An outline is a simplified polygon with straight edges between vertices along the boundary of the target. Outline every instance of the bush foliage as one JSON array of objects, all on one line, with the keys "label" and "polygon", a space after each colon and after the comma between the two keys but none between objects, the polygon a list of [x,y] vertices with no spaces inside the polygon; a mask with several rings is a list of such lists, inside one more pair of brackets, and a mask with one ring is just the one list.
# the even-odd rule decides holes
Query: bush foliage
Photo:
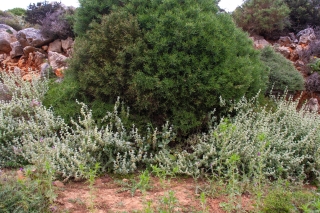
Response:
[{"label": "bush foliage", "polygon": [[65,39],[69,36],[73,37],[74,36],[72,27],[73,23],[73,18],[74,10],[71,8],[64,8],[59,2],[49,3],[44,2],[36,4],[30,4],[26,12],[25,19],[28,22],[35,25],[36,24],[40,25],[40,29],[42,33],[51,37],[55,38]]},{"label": "bush foliage", "polygon": [[200,129],[206,121],[207,112],[219,105],[219,95],[229,99],[238,99],[245,94],[249,96],[254,94],[260,89],[264,90],[267,73],[265,68],[259,59],[259,53],[252,48],[252,43],[240,29],[236,28],[230,16],[226,14],[218,12],[218,7],[209,0],[201,1],[156,1],[152,2],[135,0],[126,2],[124,7],[113,5],[111,13],[102,17],[99,21],[93,22],[85,38],[78,38],[70,67],[81,87],[90,96],[113,104],[119,95],[132,109],[132,117],[137,121],[151,122],[154,126],[161,126],[167,120],[172,121],[174,125],[183,135]]},{"label": "bush foliage", "polygon": [[65,39],[68,37],[74,37],[74,35],[72,27],[73,21],[72,23],[72,18],[74,11],[71,9],[66,10],[64,9],[60,9],[52,13],[48,13],[45,18],[41,21],[41,25],[40,29],[43,34],[45,35],[52,36],[55,38]]},{"label": "bush foliage", "polygon": [[274,51],[272,47],[268,46],[261,50],[261,59],[266,66],[270,68],[269,82],[268,87],[269,92],[273,87],[273,90],[279,90],[283,91],[287,89],[289,91],[304,90],[304,81],[303,77],[297,69],[294,66],[291,61],[287,59],[281,54]]},{"label": "bush foliage", "polygon": [[292,24],[291,25],[290,30],[294,31],[296,33],[308,27],[314,27],[319,26],[320,18],[320,10],[319,12],[320,1],[318,0],[285,0],[285,1],[288,6],[290,10],[290,19]]},{"label": "bush foliage", "polygon": [[[315,114],[296,110],[298,101],[286,100],[286,97],[274,99],[274,106],[271,111],[264,107],[259,107],[259,103],[257,98],[249,100],[244,98],[237,102],[228,103],[221,99],[221,106],[227,105],[232,106],[232,110],[237,112],[233,117],[229,116],[217,121],[212,117],[210,130],[197,135],[187,141],[189,148],[183,150],[170,148],[169,143],[175,140],[176,133],[168,122],[160,129],[155,129],[145,126],[145,134],[140,134],[141,129],[135,127],[125,128],[124,123],[128,117],[128,110],[117,101],[112,111],[106,112],[103,123],[99,126],[92,116],[91,110],[82,103],[79,118],[71,121],[72,125],[67,125],[64,120],[54,114],[52,110],[46,108],[40,103],[48,85],[47,81],[41,81],[25,82],[17,77],[2,75],[1,79],[11,92],[12,100],[7,102],[2,101],[0,107],[0,167],[9,167],[30,164],[40,166],[46,161],[57,176],[83,178],[97,163],[101,166],[98,172],[113,172],[123,174],[134,172],[139,169],[155,165],[165,171],[189,175],[196,177],[210,173],[214,176],[226,180],[231,177],[251,181],[258,185],[262,179],[287,179],[295,182],[319,180],[320,175],[319,171],[320,165],[319,144],[320,138],[319,131],[320,121]],[[236,171],[242,175],[232,176],[231,171]],[[17,90],[16,83],[21,86]]]},{"label": "bush foliage", "polygon": [[17,16],[24,16],[26,12],[26,10],[22,8],[12,8],[14,9],[10,9],[6,11],[9,12]]},{"label": "bush foliage", "polygon": [[19,17],[16,16],[11,13],[6,11],[1,11],[0,9],[0,24],[5,24],[12,27],[13,29],[18,30],[16,31],[22,30],[22,24],[23,24],[19,18]]},{"label": "bush foliage", "polygon": [[238,26],[251,34],[255,33],[258,34],[269,34],[275,31],[280,31],[290,24],[289,19],[289,13],[290,11],[284,0],[246,0],[241,6],[237,7],[233,13],[233,17]]},{"label": "bush foliage", "polygon": [[78,36],[83,36],[87,33],[85,32],[90,29],[90,24],[92,21],[96,21],[97,23],[101,23],[101,19],[104,14],[109,14],[113,5],[122,5],[124,1],[118,0],[102,0],[104,1],[96,0],[79,0],[80,6],[77,10],[76,15],[74,27],[75,34]]}]

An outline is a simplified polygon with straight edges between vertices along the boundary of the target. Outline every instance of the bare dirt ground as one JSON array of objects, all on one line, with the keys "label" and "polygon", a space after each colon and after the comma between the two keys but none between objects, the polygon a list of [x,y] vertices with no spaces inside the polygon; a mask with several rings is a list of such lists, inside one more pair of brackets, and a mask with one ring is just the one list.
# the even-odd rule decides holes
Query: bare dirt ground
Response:
[{"label": "bare dirt ground", "polygon": [[[91,212],[101,213],[134,212],[149,212],[146,210],[151,209],[155,212],[162,210],[167,210],[171,207],[171,211],[164,212],[202,212],[225,213],[221,205],[228,202],[228,197],[218,192],[219,196],[205,197],[206,203],[201,202],[200,196],[196,191],[197,187],[206,187],[207,182],[201,181],[196,184],[192,178],[182,178],[172,179],[163,183],[158,178],[152,177],[150,181],[150,189],[144,192],[136,190],[133,196],[129,187],[125,187],[118,182],[126,182],[131,181],[126,179],[120,180],[106,175],[102,177],[97,178],[93,186],[93,193],[90,193],[89,183],[85,182],[70,182],[62,186],[57,187],[58,199],[57,197],[56,205],[58,212],[82,213]],[[243,195],[239,200],[243,212],[249,212],[253,210],[252,201],[249,195]],[[177,202],[171,202],[165,199],[169,197],[169,191],[173,191]],[[92,205],[92,197],[94,200],[94,205]]]}]

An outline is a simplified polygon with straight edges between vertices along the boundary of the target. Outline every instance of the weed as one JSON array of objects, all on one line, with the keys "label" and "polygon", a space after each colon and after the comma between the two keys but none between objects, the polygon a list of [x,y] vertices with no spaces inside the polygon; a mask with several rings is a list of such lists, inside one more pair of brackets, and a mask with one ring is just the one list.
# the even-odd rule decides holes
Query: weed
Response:
[{"label": "weed", "polygon": [[178,200],[175,196],[175,192],[173,191],[169,191],[167,194],[160,199],[160,203],[158,211],[160,213],[169,213],[178,212],[177,209],[179,207],[178,204]]},{"label": "weed", "polygon": [[95,194],[94,196],[95,189],[94,185],[97,174],[100,168],[101,168],[99,163],[96,163],[93,170],[90,167],[89,171],[85,171],[85,169],[83,165],[80,165],[80,169],[84,175],[84,176],[88,178],[89,188],[89,196],[90,194],[89,203],[89,208],[90,212],[94,212],[95,210],[94,204]]},{"label": "weed", "polygon": [[139,189],[144,195],[146,191],[151,188],[150,183],[150,172],[149,174],[148,170],[146,170],[139,175],[139,180],[137,181],[133,178],[129,180],[125,179],[120,181],[115,181],[118,183],[122,186],[122,189],[119,191],[130,191],[132,196],[134,196],[135,192]]}]

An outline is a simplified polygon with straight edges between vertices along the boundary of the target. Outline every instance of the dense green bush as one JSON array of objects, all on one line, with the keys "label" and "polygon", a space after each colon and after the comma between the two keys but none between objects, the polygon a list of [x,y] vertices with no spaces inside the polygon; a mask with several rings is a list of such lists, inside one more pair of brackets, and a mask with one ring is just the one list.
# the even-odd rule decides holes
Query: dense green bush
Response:
[{"label": "dense green bush", "polygon": [[289,29],[294,32],[296,33],[308,27],[314,27],[319,26],[320,18],[320,10],[319,12],[320,1],[318,0],[284,0],[288,6],[291,11],[290,12],[291,27]]},{"label": "dense green bush", "polygon": [[92,110],[92,115],[95,120],[100,124],[102,118],[104,117],[106,112],[113,109],[114,104],[107,104],[101,101],[88,99],[84,94],[79,91],[79,83],[75,81],[66,74],[62,82],[56,82],[56,79],[50,79],[49,84],[49,90],[45,95],[43,101],[43,105],[53,110],[57,116],[61,116],[67,124],[71,124],[71,119],[75,119],[80,116],[80,112],[81,106],[75,102],[80,101],[87,104]]},{"label": "dense green bush", "polygon": [[275,52],[273,48],[268,46],[261,50],[261,59],[265,65],[269,67],[270,69],[269,81],[268,90],[269,92],[272,88],[275,90],[279,90],[283,91],[287,89],[287,90],[291,91],[302,90],[304,89],[304,81],[303,77],[290,61],[283,56],[282,54]]},{"label": "dense green bush", "polygon": [[6,11],[9,12],[17,16],[24,16],[26,12],[26,10],[22,8],[12,8],[14,9],[10,9]]},{"label": "dense green bush", "polygon": [[219,106],[219,96],[229,99],[238,99],[244,95],[252,96],[261,88],[264,92],[267,73],[265,67],[260,61],[258,52],[253,49],[252,44],[245,33],[236,27],[228,14],[218,12],[218,7],[211,1],[173,1],[155,1],[151,3],[147,1],[135,0],[126,2],[125,7],[112,6],[113,12],[101,19],[101,23],[93,22],[85,38],[78,38],[76,43],[74,56],[71,62],[70,67],[81,87],[90,96],[113,104],[119,95],[131,109],[132,118],[137,122],[151,123],[156,126],[161,126],[166,120],[170,120],[182,136],[198,130],[206,123],[207,113],[214,108]]},{"label": "dense green bush", "polygon": [[289,25],[289,13],[290,11],[284,0],[246,0],[242,5],[236,8],[232,15],[237,25],[243,29],[251,34],[253,33],[262,34],[269,34],[275,31],[282,30]]},{"label": "dense green bush", "polygon": [[93,21],[100,23],[101,19],[104,14],[109,14],[113,5],[119,5],[123,4],[123,1],[119,0],[102,0],[104,1],[98,0],[79,0],[80,6],[77,10],[75,21],[74,30],[77,36],[84,36],[86,32],[86,31],[90,29],[90,23]]}]

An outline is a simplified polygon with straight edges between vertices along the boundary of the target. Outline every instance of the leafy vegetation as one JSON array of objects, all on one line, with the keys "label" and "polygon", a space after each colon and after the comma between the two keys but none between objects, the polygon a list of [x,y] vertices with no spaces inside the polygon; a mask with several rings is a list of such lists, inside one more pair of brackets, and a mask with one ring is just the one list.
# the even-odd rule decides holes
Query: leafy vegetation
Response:
[{"label": "leafy vegetation", "polygon": [[[162,188],[168,187],[171,179],[184,175],[192,176],[196,184],[195,193],[200,196],[202,212],[209,212],[206,199],[211,196],[227,195],[227,201],[220,204],[226,212],[240,212],[242,207],[239,198],[246,192],[254,199],[254,212],[320,212],[320,201],[317,192],[297,187],[307,183],[319,184],[320,176],[319,132],[320,122],[316,114],[297,110],[298,101],[286,96],[265,98],[271,106],[263,104],[256,92],[268,89],[296,91],[303,89],[303,79],[289,61],[269,47],[257,52],[252,47],[252,43],[242,31],[236,27],[228,14],[218,12],[218,7],[209,0],[199,1],[146,1],[142,0],[120,1],[99,1],[80,0],[81,6],[78,11],[75,28],[78,36],[74,55],[64,80],[61,84],[45,79],[27,82],[11,74],[1,73],[1,82],[5,87],[10,100],[0,102],[0,167],[21,168],[22,179],[17,179],[0,172],[0,212],[44,212],[55,211],[54,201],[56,196],[52,182],[57,179],[89,179],[89,211],[95,211],[95,180],[99,175],[107,172],[123,175],[139,172],[139,178],[121,182],[123,188],[131,191],[132,195],[138,190],[144,194],[152,187],[151,173],[160,179]],[[277,17],[281,23],[276,22],[272,25],[272,18],[259,25],[261,32],[281,30],[287,20],[281,16],[287,13],[282,1],[248,1],[244,4],[248,8],[256,3],[273,3],[268,10],[260,10],[270,18]],[[144,212],[176,212],[180,210],[180,204],[174,191],[170,191],[159,198],[159,206],[152,206],[152,201],[147,202]],[[62,21],[66,14],[60,10],[50,10],[42,17],[46,5],[32,6],[27,12],[34,12],[36,19],[43,18],[43,23],[54,24],[55,20]],[[306,89],[310,91],[317,91],[320,83],[318,58],[308,66],[315,72],[307,79]],[[54,28],[52,24],[48,33],[64,38],[64,28]],[[206,178],[209,183],[205,187],[198,185],[199,178]],[[7,12],[1,12],[3,18],[11,15]],[[14,9],[12,13],[23,12]]]},{"label": "leafy vegetation", "polygon": [[98,23],[100,23],[103,15],[108,14],[111,12],[111,8],[116,5],[120,6],[121,5],[122,5],[124,1],[116,0],[106,0],[102,1],[94,0],[95,1],[89,0],[79,0],[80,6],[77,10],[75,20],[74,27],[74,31],[76,35],[80,37],[85,36],[87,30],[91,29],[90,24],[90,23],[94,21]]},{"label": "leafy vegetation", "polygon": [[[155,174],[164,180],[168,176],[183,174],[190,175],[196,180],[201,177],[207,176],[217,183],[221,181],[228,184],[217,185],[224,188],[230,202],[220,204],[229,212],[242,208],[236,198],[247,190],[256,197],[257,208],[269,212],[268,208],[277,204],[279,193],[288,205],[278,205],[281,209],[287,206],[313,211],[318,209],[317,199],[316,195],[302,193],[301,195],[272,190],[269,180],[284,180],[300,184],[306,181],[319,182],[319,169],[320,161],[318,144],[320,140],[319,130],[320,122],[314,114],[296,110],[297,102],[284,98],[275,98],[272,110],[260,106],[257,98],[250,100],[244,98],[237,102],[226,103],[223,99],[220,104],[232,106],[231,112],[232,117],[226,117],[220,120],[213,121],[209,131],[197,135],[189,140],[185,150],[177,150],[169,148],[169,142],[175,140],[175,131],[167,124],[161,129],[152,130],[147,127],[147,135],[140,135],[136,126],[127,131],[122,122],[122,118],[128,117],[126,110],[117,102],[112,112],[108,112],[100,128],[92,117],[91,111],[82,103],[79,120],[72,120],[72,126],[68,126],[61,117],[56,117],[52,110],[45,108],[41,103],[48,88],[48,80],[34,80],[30,82],[25,82],[19,77],[3,73],[1,77],[3,84],[7,86],[12,101],[1,102],[0,109],[1,126],[0,131],[1,151],[1,167],[15,167],[29,164],[34,165],[36,173],[26,169],[25,175],[41,185],[41,191],[33,196],[40,196],[36,201],[30,200],[27,208],[39,208],[31,206],[38,205],[48,208],[54,197],[51,182],[56,178],[89,178],[90,188],[90,209],[94,209],[94,180],[100,173],[111,172],[122,174],[132,173],[150,167]],[[32,185],[28,185],[25,192],[20,190],[18,194],[10,193],[16,198],[2,199],[6,208],[20,208],[20,202],[24,196],[29,199],[34,199],[27,194],[33,190]],[[150,173],[146,169],[139,177],[139,181],[134,182],[129,187],[146,191],[150,188]],[[177,207],[178,203],[172,191],[162,199],[158,209],[172,210]],[[8,185],[0,185],[7,188],[0,191],[7,192],[14,189],[16,182],[12,182]],[[253,189],[248,189],[248,183],[252,184]],[[270,190],[270,194],[265,192],[266,188]]]},{"label": "leafy vegetation", "polygon": [[290,14],[289,14],[291,22],[292,23],[290,29],[294,32],[296,33],[308,27],[312,27],[319,26],[320,16],[319,8],[320,4],[320,0],[297,0],[293,1],[289,0],[285,0],[285,1],[288,6],[290,10]]},{"label": "leafy vegetation", "polygon": [[251,34],[255,33],[258,34],[271,34],[275,31],[281,31],[290,24],[289,20],[289,16],[290,10],[284,0],[246,0],[242,5],[237,8],[232,14],[237,25],[243,29]]},{"label": "leafy vegetation", "polygon": [[290,61],[281,54],[274,51],[272,47],[268,46],[261,50],[261,59],[270,70],[269,78],[268,91],[272,89],[276,91],[283,91],[287,90],[289,91],[304,90],[304,81],[303,77]]},{"label": "leafy vegetation", "polygon": [[52,3],[48,3],[46,2],[42,2],[35,4],[30,4],[25,14],[25,20],[29,23],[35,25],[39,25],[40,29],[43,34],[51,37],[54,39],[60,38],[61,39],[65,39],[69,36],[74,37],[73,30],[73,20],[74,10],[70,8],[65,9],[60,3],[56,2]]},{"label": "leafy vegetation", "polygon": [[19,18],[11,13],[6,11],[1,11],[0,9],[0,24],[5,24],[12,27],[14,29],[18,31],[18,30],[22,30],[23,23],[22,22]]},{"label": "leafy vegetation", "polygon": [[236,28],[230,16],[223,13],[218,13],[218,7],[210,1],[163,1],[151,4],[147,1],[135,1],[126,2],[125,7],[113,5],[111,14],[100,17],[99,21],[92,22],[86,36],[78,38],[76,43],[74,56],[70,64],[70,68],[80,85],[82,91],[95,99],[102,100],[109,104],[115,102],[119,95],[131,109],[131,119],[140,126],[149,123],[154,127],[160,127],[169,119],[177,130],[179,138],[198,132],[207,125],[207,112],[219,106],[219,96],[229,99],[238,99],[244,95],[252,96],[260,89],[264,90],[267,77],[266,67],[260,62],[258,52],[253,49],[251,41],[247,37],[240,29]]},{"label": "leafy vegetation", "polygon": [[26,10],[22,8],[13,8],[6,11],[9,12],[17,16],[24,16],[26,12]]}]

